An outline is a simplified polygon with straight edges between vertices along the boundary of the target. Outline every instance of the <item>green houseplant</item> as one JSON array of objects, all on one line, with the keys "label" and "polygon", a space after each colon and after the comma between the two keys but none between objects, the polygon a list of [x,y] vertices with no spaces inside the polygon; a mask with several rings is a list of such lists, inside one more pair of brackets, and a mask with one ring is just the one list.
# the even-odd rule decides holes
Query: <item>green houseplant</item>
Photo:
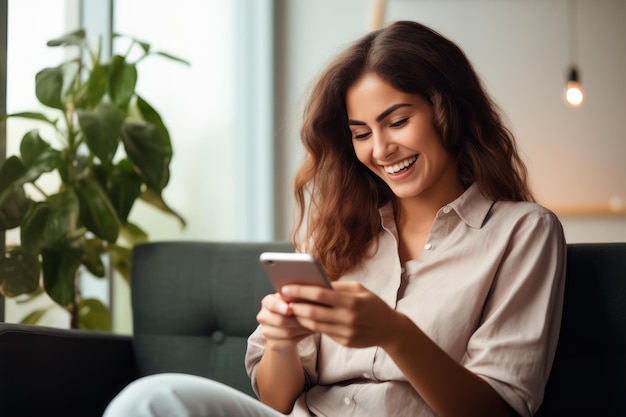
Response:
[{"label": "green houseplant", "polygon": [[[40,112],[26,112],[7,115],[2,118],[18,117],[36,120],[51,127],[55,137],[49,141],[43,139],[38,129],[25,134],[21,142],[19,155],[11,156],[0,166],[0,232],[20,227],[20,245],[7,246],[0,262],[0,292],[7,297],[46,292],[54,302],[70,313],[72,328],[111,329],[110,311],[97,299],[82,299],[78,282],[79,272],[86,270],[96,277],[105,277],[108,263],[128,280],[132,244],[148,239],[147,234],[137,225],[129,222],[128,217],[135,200],[140,199],[178,218],[184,228],[185,220],[165,203],[161,193],[168,183],[172,149],[169,134],[158,112],[135,92],[138,62],[151,55],[157,55],[187,64],[184,60],[162,52],[153,52],[148,44],[129,37],[130,45],[125,55],[115,55],[107,62],[102,62],[101,47],[94,51],[87,42],[84,29],[47,42],[50,47],[73,47],[79,52],[76,57],[53,67],[42,69],[36,76],[36,96],[41,103],[57,112],[57,119]],[[44,174],[56,174],[60,183],[58,189],[51,193],[41,188],[38,182]],[[29,315],[24,322],[36,322],[46,311],[38,310]],[[137,49],[140,57],[131,62],[130,53],[137,55]]]}]

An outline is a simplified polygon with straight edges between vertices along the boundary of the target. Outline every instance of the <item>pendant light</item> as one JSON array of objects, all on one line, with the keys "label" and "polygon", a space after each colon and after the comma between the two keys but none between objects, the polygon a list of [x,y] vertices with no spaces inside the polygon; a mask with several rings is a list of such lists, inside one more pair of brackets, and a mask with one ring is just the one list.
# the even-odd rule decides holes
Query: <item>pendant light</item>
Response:
[{"label": "pendant light", "polygon": [[585,98],[584,91],[580,83],[579,72],[576,63],[577,59],[576,55],[577,49],[577,17],[575,0],[568,0],[568,19],[569,41],[569,55],[571,64],[569,69],[565,93],[565,100],[568,105],[575,108],[582,106]]}]

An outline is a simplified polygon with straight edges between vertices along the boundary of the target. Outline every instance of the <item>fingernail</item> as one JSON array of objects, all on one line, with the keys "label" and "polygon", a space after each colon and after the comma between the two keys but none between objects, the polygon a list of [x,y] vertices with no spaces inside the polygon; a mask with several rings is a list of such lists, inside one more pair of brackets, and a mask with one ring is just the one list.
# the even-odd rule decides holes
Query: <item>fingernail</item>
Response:
[{"label": "fingernail", "polygon": [[285,315],[288,313],[289,309],[289,308],[288,304],[284,303],[280,303],[279,307],[279,311],[280,313]]}]

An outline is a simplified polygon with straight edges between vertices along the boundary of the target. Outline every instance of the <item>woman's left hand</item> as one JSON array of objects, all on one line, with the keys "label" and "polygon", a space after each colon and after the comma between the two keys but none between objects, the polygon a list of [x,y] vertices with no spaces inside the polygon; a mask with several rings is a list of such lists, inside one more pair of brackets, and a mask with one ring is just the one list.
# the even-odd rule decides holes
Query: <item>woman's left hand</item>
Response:
[{"label": "woman's left hand", "polygon": [[399,314],[387,305],[384,301],[357,282],[333,282],[333,290],[314,286],[300,285],[291,285],[283,287],[281,293],[286,297],[305,301],[291,302],[290,307],[295,317],[302,326],[314,332],[323,333],[344,346],[358,348],[373,346],[383,346],[392,336]]}]

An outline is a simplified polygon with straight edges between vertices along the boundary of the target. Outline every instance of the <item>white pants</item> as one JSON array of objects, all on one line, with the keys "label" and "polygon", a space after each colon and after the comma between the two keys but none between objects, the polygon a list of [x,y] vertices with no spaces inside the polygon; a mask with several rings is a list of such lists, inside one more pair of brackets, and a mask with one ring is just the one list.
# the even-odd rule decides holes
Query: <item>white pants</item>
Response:
[{"label": "white pants", "polygon": [[233,388],[209,379],[191,375],[174,373],[162,373],[141,378],[131,383],[120,392],[110,403],[104,413],[103,417],[280,417],[285,416],[257,400]]}]

